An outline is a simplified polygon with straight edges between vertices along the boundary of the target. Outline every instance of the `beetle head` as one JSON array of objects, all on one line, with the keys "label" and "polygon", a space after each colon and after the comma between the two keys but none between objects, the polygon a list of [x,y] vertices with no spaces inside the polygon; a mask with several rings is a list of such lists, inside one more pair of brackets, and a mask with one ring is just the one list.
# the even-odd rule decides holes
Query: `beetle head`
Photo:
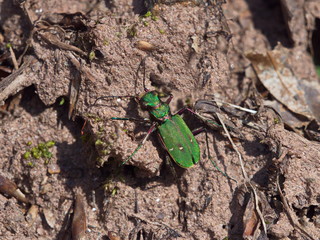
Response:
[{"label": "beetle head", "polygon": [[159,93],[156,91],[150,91],[143,94],[143,95],[139,97],[139,101],[142,107],[145,108],[153,108],[161,104],[161,101],[159,97]]}]

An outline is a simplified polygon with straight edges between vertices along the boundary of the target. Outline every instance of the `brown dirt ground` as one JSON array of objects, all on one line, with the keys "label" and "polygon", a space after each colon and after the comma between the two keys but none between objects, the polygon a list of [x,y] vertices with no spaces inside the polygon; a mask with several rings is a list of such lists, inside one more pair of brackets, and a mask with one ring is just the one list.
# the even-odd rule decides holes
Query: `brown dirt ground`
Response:
[{"label": "brown dirt ground", "polygon": [[[301,130],[287,126],[271,108],[263,107],[264,100],[272,98],[256,77],[245,54],[254,51],[262,52],[273,49],[279,42],[290,50],[290,64],[296,76],[319,83],[310,54],[310,36],[315,27],[315,19],[319,18],[320,4],[315,1],[238,0],[228,1],[183,1],[173,4],[168,0],[154,6],[153,16],[143,18],[139,15],[145,11],[142,0],[116,1],[80,1],[38,0],[18,1],[0,0],[0,55],[9,53],[6,43],[11,43],[18,59],[29,45],[23,59],[24,65],[11,75],[1,67],[0,100],[3,104],[0,114],[1,176],[11,179],[28,198],[28,203],[23,203],[8,194],[0,194],[0,239],[142,239],[320,239],[320,174],[320,142],[308,140]],[[237,154],[223,131],[213,130],[189,112],[183,115],[191,129],[207,127],[207,132],[196,135],[201,149],[201,162],[188,170],[166,164],[167,154],[154,132],[144,145],[124,167],[118,167],[133,151],[144,137],[150,126],[139,122],[109,120],[113,117],[149,117],[132,98],[111,98],[94,104],[97,98],[103,96],[137,96],[143,92],[143,72],[145,68],[146,88],[154,89],[174,96],[170,106],[173,113],[187,104],[191,107],[199,99],[212,95],[227,102],[258,110],[257,115],[242,114],[229,117],[241,134],[233,134],[236,147],[242,155],[247,178],[244,178]],[[49,149],[53,156],[48,159],[31,157],[26,159],[22,156],[31,149],[49,141],[54,141],[56,145]],[[137,42],[142,40],[152,44],[154,49],[148,52],[137,48]],[[217,171],[209,159],[209,154],[220,169],[238,181],[233,181]],[[13,70],[13,62],[7,57],[0,60],[1,65]],[[86,219],[87,227],[79,221],[71,227],[72,216]],[[30,205],[38,206],[39,210],[30,220]],[[69,114],[71,98],[76,100],[74,112]],[[81,201],[84,205],[85,216],[81,215]],[[245,122],[253,123],[257,127],[248,127]],[[145,64],[141,66],[142,60],[147,56]],[[263,230],[262,220],[265,224],[267,232]],[[75,211],[73,206],[77,197]]]}]

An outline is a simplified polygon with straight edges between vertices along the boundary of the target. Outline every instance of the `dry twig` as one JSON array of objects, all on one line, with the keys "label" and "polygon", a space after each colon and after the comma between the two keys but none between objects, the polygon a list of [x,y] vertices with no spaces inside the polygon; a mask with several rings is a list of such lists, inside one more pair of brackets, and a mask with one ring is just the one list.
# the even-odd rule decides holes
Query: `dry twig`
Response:
[{"label": "dry twig", "polygon": [[299,231],[302,235],[304,235],[310,239],[313,240],[317,240],[308,233],[306,232],[296,218],[296,216],[294,212],[291,208],[286,198],[283,193],[279,183],[279,175],[277,175],[277,179],[276,184],[281,200],[283,204],[283,207],[287,215],[289,220],[294,228]]}]

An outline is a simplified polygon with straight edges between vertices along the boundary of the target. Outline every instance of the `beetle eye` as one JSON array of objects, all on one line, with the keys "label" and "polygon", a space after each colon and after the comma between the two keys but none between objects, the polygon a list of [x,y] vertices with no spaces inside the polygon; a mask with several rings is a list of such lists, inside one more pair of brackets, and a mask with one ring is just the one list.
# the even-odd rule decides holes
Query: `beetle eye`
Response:
[{"label": "beetle eye", "polygon": [[160,93],[157,95],[161,98],[169,97],[168,96],[168,94],[164,93]]},{"label": "beetle eye", "polygon": [[147,101],[146,102],[143,98],[141,99],[140,100],[140,104],[142,108],[147,108],[149,105]]}]

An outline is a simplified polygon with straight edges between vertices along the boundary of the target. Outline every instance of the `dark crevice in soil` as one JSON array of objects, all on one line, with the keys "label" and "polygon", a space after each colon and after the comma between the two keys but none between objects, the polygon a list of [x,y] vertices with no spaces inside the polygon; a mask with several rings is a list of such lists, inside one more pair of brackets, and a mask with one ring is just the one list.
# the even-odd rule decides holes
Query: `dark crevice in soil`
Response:
[{"label": "dark crevice in soil", "polygon": [[316,65],[320,65],[320,31],[320,20],[318,17],[315,22],[316,27],[312,34],[312,48],[313,49],[309,50],[313,56],[314,62]]},{"label": "dark crevice in soil", "polygon": [[268,165],[272,164],[271,159],[266,165],[266,166],[261,169],[256,173],[254,175],[252,178],[252,182],[253,181],[259,185],[259,186],[263,187],[267,187],[269,183],[269,170],[268,172],[269,167]]},{"label": "dark crevice in soil", "polygon": [[22,92],[22,97],[20,102],[20,106],[27,112],[33,116],[36,116],[42,113],[47,108],[36,93],[36,89],[35,86],[32,85],[32,86],[25,88]]},{"label": "dark crevice in soil", "polygon": [[133,4],[131,5],[133,5],[134,13],[137,14],[142,15],[146,13],[149,9],[148,10],[148,6],[144,5],[146,4],[144,3],[149,1],[139,0],[133,0]]},{"label": "dark crevice in soil", "polygon": [[284,19],[283,13],[281,8],[281,4],[280,0],[271,0],[267,1],[259,0],[246,0],[251,11],[253,16],[253,21],[255,28],[259,29],[267,38],[271,47],[274,48],[277,44],[277,42],[281,42],[283,46],[290,48],[294,47],[293,46],[293,42],[288,34],[286,25]]},{"label": "dark crevice in soil", "polygon": [[114,8],[115,6],[112,0],[104,0],[106,7],[110,9]]},{"label": "dark crevice in soil", "polygon": [[309,221],[313,221],[313,217],[316,215],[316,211],[318,207],[317,205],[310,205],[307,210],[306,216],[311,220]]},{"label": "dark crevice in soil", "polygon": [[244,141],[243,146],[247,154],[250,156],[259,157],[257,156],[265,155],[269,153],[269,146],[266,144],[262,144],[259,139],[255,139],[254,141]]},{"label": "dark crevice in soil", "polygon": [[269,202],[272,209],[274,209],[276,214],[279,215],[284,211],[283,206],[283,205],[280,195],[276,194],[278,195],[274,195],[270,196],[270,198]]}]

